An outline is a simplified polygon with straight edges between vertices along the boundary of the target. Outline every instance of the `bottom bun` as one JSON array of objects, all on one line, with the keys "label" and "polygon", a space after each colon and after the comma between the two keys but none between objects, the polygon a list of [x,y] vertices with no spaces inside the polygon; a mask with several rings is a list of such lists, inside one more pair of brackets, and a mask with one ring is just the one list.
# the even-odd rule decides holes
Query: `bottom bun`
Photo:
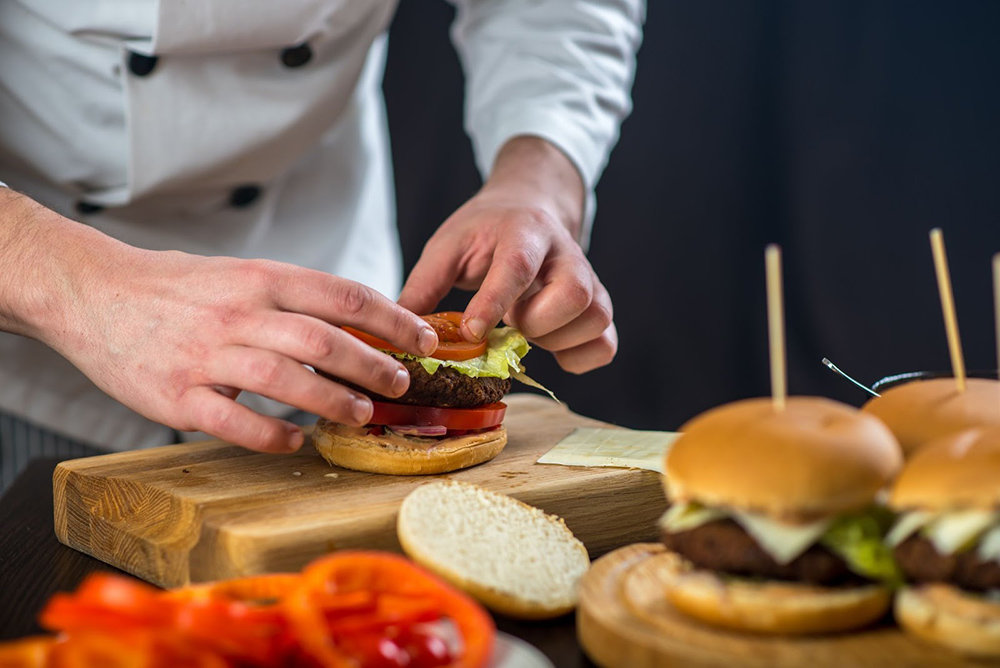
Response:
[{"label": "bottom bun", "polygon": [[915,636],[966,654],[985,657],[1000,658],[1000,604],[993,603],[949,585],[935,584],[903,588],[897,595],[894,610],[897,621],[906,630]]},{"label": "bottom bun", "polygon": [[427,439],[416,439],[394,434],[370,435],[362,428],[347,426],[320,418],[312,434],[312,442],[317,451],[331,464],[345,468],[366,472],[395,475],[419,475],[443,473],[465,468],[490,460],[502,451],[507,441],[507,433],[503,427],[475,434],[437,439],[432,443]]},{"label": "bottom bun", "polygon": [[870,624],[885,615],[891,604],[890,590],[880,585],[867,585],[848,587],[827,587],[780,581],[755,581],[725,577],[710,571],[697,569],[679,555],[671,553],[676,558],[666,566],[667,600],[680,612],[709,624],[730,629],[770,634],[795,635],[830,633],[854,629]]}]

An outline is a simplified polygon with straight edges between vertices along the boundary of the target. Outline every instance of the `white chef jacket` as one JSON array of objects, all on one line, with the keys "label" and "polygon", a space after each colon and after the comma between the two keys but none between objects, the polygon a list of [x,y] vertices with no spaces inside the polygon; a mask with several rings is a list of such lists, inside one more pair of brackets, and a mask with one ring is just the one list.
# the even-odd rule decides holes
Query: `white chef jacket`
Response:
[{"label": "white chef jacket", "polygon": [[[360,281],[394,298],[401,284],[401,262],[396,231],[388,140],[381,88],[388,26],[396,4],[391,0],[0,0],[0,179],[56,211],[138,247],[286,261]],[[591,194],[630,105],[629,93],[644,14],[644,0],[459,0],[452,35],[467,74],[466,123],[484,177],[501,145],[516,135],[540,135],[561,148],[577,166]],[[116,450],[168,443],[173,431],[145,419],[103,393],[65,359],[34,340],[0,333],[0,409],[81,441]],[[288,408],[252,396],[244,399],[256,409],[279,415]]]}]

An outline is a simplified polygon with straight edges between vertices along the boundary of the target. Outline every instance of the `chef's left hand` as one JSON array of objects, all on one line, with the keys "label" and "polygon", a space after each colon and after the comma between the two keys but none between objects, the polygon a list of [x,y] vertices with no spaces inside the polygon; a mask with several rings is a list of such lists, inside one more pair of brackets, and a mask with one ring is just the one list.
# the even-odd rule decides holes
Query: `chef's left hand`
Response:
[{"label": "chef's left hand", "polygon": [[562,369],[579,374],[610,363],[619,344],[609,295],[577,243],[584,210],[584,187],[575,166],[558,148],[537,137],[518,137],[508,142],[499,153],[490,177],[482,189],[443,223],[428,242],[402,290],[399,304],[417,313],[430,313],[453,287],[477,291],[466,307],[462,330],[468,340],[479,340],[501,320],[520,329],[531,342],[553,352]]}]

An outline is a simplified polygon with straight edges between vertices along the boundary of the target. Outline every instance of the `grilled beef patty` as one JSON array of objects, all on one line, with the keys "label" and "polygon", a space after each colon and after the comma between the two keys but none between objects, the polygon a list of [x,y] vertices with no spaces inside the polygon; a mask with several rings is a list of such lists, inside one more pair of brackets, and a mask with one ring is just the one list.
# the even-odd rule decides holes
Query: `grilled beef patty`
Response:
[{"label": "grilled beef patty", "polygon": [[820,545],[814,545],[789,563],[781,564],[776,561],[736,522],[730,519],[720,519],[689,530],[673,533],[662,531],[662,540],[668,549],[680,554],[700,568],[741,576],[756,576],[771,579],[801,582],[818,585],[864,584],[865,579],[850,571],[842,559]]},{"label": "grilled beef patty", "polygon": [[511,380],[492,377],[472,378],[443,365],[433,374],[427,373],[418,361],[410,359],[398,360],[406,367],[410,374],[410,386],[405,394],[396,398],[389,398],[376,394],[340,379],[323,374],[327,377],[379,401],[395,403],[452,408],[471,408],[500,401],[510,391]]},{"label": "grilled beef patty", "polygon": [[995,561],[983,561],[979,559],[974,549],[947,555],[940,554],[929,540],[915,533],[895,548],[894,554],[907,580],[921,583],[932,582],[943,582],[952,584],[961,588],[977,591],[1000,589],[1000,565]]}]

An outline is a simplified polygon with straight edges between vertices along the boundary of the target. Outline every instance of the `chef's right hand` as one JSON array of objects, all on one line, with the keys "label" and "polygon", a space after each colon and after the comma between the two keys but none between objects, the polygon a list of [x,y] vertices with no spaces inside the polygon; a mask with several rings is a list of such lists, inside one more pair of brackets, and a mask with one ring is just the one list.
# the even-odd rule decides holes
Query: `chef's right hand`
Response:
[{"label": "chef's right hand", "polygon": [[271,261],[198,256],[177,252],[148,251],[131,247],[43,208],[20,195],[4,191],[0,193],[0,221],[13,223],[0,226],[0,266],[11,269],[0,283],[0,328],[39,339],[65,356],[105,392],[146,417],[179,430],[200,431],[253,450],[280,452],[297,450],[304,438],[300,428],[286,421],[258,414],[233,400],[241,390],[251,391],[345,424],[364,425],[370,418],[373,406],[367,397],[305,369],[304,363],[385,396],[397,397],[407,390],[410,375],[398,361],[368,346],[337,327],[346,324],[382,338],[414,355],[429,355],[437,345],[436,333],[418,317],[362,284],[320,272]]}]

